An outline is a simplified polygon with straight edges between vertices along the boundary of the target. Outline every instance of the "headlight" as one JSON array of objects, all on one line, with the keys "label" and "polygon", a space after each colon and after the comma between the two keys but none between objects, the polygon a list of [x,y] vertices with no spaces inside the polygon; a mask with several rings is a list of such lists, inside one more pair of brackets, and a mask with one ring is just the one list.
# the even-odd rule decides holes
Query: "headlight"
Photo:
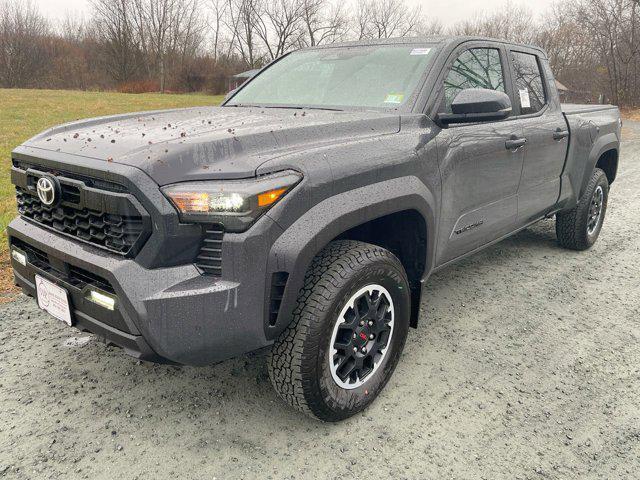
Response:
[{"label": "headlight", "polygon": [[244,231],[261,215],[277,202],[302,179],[302,175],[294,171],[286,171],[251,179],[235,180],[205,181],[182,183],[168,186],[162,189],[163,193],[167,196],[180,213],[180,217],[182,222],[223,223],[227,231]]}]

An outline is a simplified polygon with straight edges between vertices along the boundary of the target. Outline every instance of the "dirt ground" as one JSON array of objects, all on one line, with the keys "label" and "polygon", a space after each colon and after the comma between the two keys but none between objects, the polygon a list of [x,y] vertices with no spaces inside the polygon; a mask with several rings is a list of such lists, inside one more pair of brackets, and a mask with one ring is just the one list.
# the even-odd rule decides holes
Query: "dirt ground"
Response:
[{"label": "dirt ground", "polygon": [[328,479],[360,478],[433,479],[638,479],[640,474],[640,186],[640,124],[626,124],[624,153],[603,233],[595,248],[585,253],[566,252],[556,246],[553,221],[546,221],[431,278],[426,290],[419,329],[412,332],[399,368],[378,401],[364,413],[341,424],[323,424],[300,415],[281,404],[270,385],[262,358],[240,359],[201,369],[141,364],[39,312],[33,302],[23,297],[0,307],[0,478],[31,478]]}]

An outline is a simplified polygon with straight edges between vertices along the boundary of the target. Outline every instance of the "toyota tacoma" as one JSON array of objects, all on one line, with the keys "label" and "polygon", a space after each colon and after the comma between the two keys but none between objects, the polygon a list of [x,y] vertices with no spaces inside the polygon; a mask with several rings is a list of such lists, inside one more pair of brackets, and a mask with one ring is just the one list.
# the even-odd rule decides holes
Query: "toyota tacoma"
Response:
[{"label": "toyota tacoma", "polygon": [[268,65],[226,99],[221,106],[128,114],[74,122],[47,130],[13,150],[11,177],[16,189],[19,216],[7,227],[15,282],[45,310],[70,326],[91,332],[142,360],[202,366],[251,352],[268,351],[268,371],[277,393],[294,408],[328,422],[341,420],[360,412],[378,396],[396,368],[410,328],[418,326],[422,287],[432,273],[546,218],[555,217],[558,244],[571,250],[586,250],[596,242],[605,218],[609,189],[617,174],[622,122],[616,106],[562,104],[545,52],[538,48],[475,37],[369,41],[308,48],[288,54]]}]

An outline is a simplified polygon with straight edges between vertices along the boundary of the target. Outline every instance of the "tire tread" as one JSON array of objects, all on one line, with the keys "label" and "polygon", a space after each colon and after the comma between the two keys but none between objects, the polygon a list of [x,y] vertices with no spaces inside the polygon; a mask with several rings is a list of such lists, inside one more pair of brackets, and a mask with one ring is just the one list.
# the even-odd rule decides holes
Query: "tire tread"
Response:
[{"label": "tire tread", "polygon": [[397,264],[401,272],[405,273],[398,259],[390,252],[380,247],[362,242],[350,240],[339,240],[331,243],[314,258],[305,276],[304,284],[299,294],[291,323],[275,342],[267,361],[269,375],[277,393],[284,401],[297,410],[311,416],[318,418],[316,410],[305,394],[307,390],[305,382],[313,380],[313,361],[305,361],[305,343],[318,341],[309,334],[311,325],[322,320],[326,310],[340,293],[340,285],[349,275],[367,263],[387,259]]},{"label": "tire tread", "polygon": [[582,197],[576,206],[570,210],[556,214],[556,234],[559,245],[564,248],[572,250],[581,251],[588,249],[592,246],[587,237],[587,212],[594,192],[597,186],[606,175],[603,170],[596,168],[593,173]]}]

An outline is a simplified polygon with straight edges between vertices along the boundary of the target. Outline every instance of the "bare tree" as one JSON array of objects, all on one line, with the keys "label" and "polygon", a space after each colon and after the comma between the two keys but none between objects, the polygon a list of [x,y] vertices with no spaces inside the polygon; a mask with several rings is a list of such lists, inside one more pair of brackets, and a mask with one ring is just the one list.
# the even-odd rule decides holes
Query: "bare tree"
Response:
[{"label": "bare tree", "polygon": [[421,18],[415,28],[417,35],[426,37],[431,36],[435,36],[442,35],[444,31],[444,27],[442,23],[437,19],[433,19]]},{"label": "bare tree", "polygon": [[225,23],[231,34],[229,45],[228,55],[235,51],[239,54],[245,64],[250,67],[258,66],[261,60],[261,56],[259,52],[258,45],[259,37],[257,31],[257,26],[259,13],[262,9],[262,0],[228,0],[228,16]]},{"label": "bare tree", "polygon": [[504,39],[518,43],[534,43],[537,38],[537,31],[539,27],[530,9],[519,5],[515,5],[511,2],[507,2],[496,12],[479,14],[472,18],[458,23],[454,25],[449,29],[449,33],[459,35],[482,36],[487,37]]},{"label": "bare tree", "polygon": [[260,11],[256,12],[257,26],[256,32],[262,43],[271,61],[281,56],[288,51],[295,45],[300,44],[300,39],[304,33],[303,24],[304,4],[302,0],[267,0]]},{"label": "bare tree", "polygon": [[97,26],[96,30],[103,46],[103,62],[108,74],[119,83],[130,81],[140,69],[140,62],[139,47],[140,40],[137,35],[135,21],[135,6],[132,0],[92,0],[94,11],[94,20]]},{"label": "bare tree", "polygon": [[326,0],[302,0],[302,21],[305,34],[301,37],[300,42],[301,46],[315,46],[340,40],[346,37],[348,30],[348,20],[343,3],[332,4]]},{"label": "bare tree", "polygon": [[608,85],[608,94],[614,103],[621,104],[634,103],[640,93],[640,84],[638,77],[640,66],[640,45],[638,39],[638,25],[640,21],[640,6],[638,0],[571,0],[566,7],[569,17],[584,32],[586,39],[590,39],[592,46],[599,57],[599,63],[606,69],[606,81]]},{"label": "bare tree", "polygon": [[142,47],[149,61],[148,65],[150,70],[155,72],[160,84],[161,93],[165,91],[168,67],[173,58],[178,58],[182,64],[187,54],[194,54],[201,44],[203,27],[202,19],[199,15],[199,0],[133,0],[135,7],[135,20]]},{"label": "bare tree", "polygon": [[368,38],[385,38],[410,36],[418,33],[422,15],[422,11],[419,5],[412,8],[408,6],[404,0],[357,0],[354,18],[355,25],[354,29],[356,35],[359,39]]},{"label": "bare tree", "polygon": [[49,23],[38,13],[31,0],[6,0],[0,3],[0,84],[5,87],[21,87],[28,86],[36,82],[45,69],[48,56],[45,40],[50,31]]},{"label": "bare tree", "polygon": [[228,13],[228,9],[229,5],[227,0],[209,0],[208,9],[211,14],[207,21],[207,25],[211,38],[211,48],[214,62],[217,61],[221,48],[224,36],[225,18]]}]

